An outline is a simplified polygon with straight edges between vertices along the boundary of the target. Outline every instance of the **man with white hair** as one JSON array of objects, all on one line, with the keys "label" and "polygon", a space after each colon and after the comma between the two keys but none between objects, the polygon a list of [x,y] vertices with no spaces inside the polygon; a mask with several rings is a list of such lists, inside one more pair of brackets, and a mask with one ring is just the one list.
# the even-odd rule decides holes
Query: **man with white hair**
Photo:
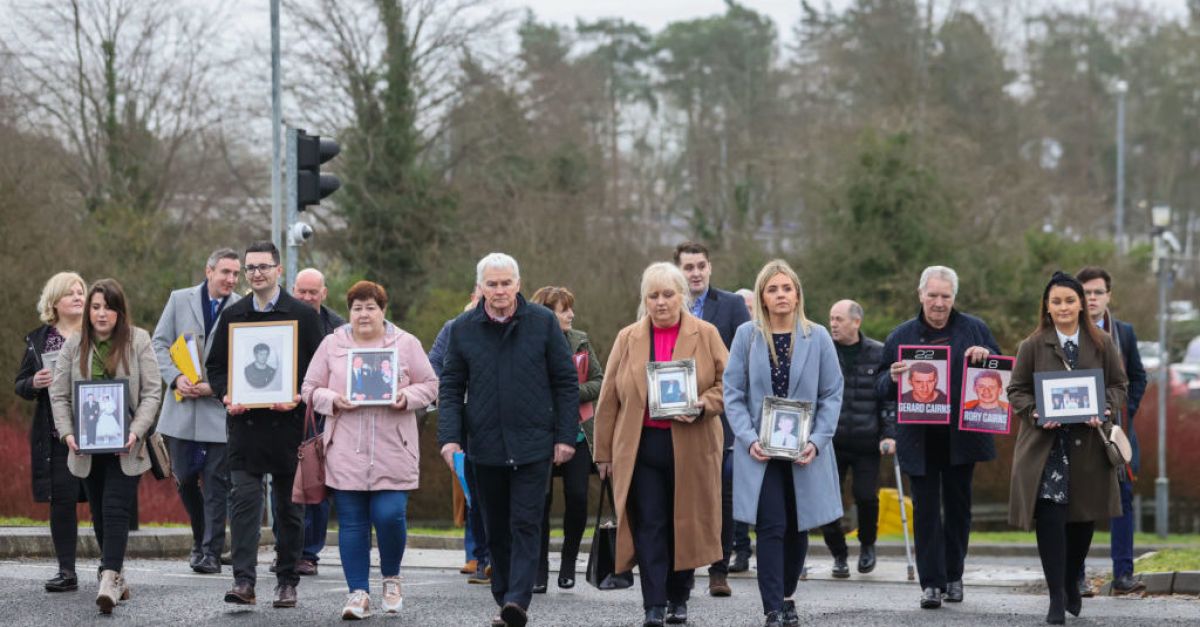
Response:
[{"label": "man with white hair", "polygon": [[[991,434],[959,430],[956,418],[946,425],[896,424],[896,450],[901,468],[910,478],[914,511],[915,548],[922,594],[920,606],[927,609],[939,608],[943,601],[960,602],[964,599],[962,578],[970,531],[972,479],[975,463],[995,460],[996,450]],[[921,310],[918,316],[899,325],[887,336],[876,378],[876,393],[881,401],[897,399],[897,384],[910,368],[906,363],[898,360],[898,346],[903,345],[942,345],[950,347],[949,389],[951,417],[959,416],[964,361],[977,363],[1000,349],[988,326],[980,319],[954,309],[958,286],[956,271],[944,266],[930,266],[922,272],[918,287]]]},{"label": "man with white hair", "polygon": [[445,462],[453,469],[453,455],[465,448],[476,469],[477,496],[486,525],[493,569],[491,584],[494,599],[501,609],[491,625],[524,627],[540,558],[542,517],[552,463],[561,464],[572,458],[578,427],[578,382],[571,352],[553,311],[527,301],[521,295],[518,262],[504,253],[491,253],[477,264],[477,283],[483,295],[478,305],[453,320],[440,377],[438,439]]}]

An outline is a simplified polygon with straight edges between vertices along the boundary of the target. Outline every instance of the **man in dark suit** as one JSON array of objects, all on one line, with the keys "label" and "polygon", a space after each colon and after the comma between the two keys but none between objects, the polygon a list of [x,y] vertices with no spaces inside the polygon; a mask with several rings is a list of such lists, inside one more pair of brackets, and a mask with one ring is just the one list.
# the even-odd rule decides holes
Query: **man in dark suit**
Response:
[{"label": "man in dark suit", "polygon": [[[252,243],[245,253],[244,270],[253,294],[225,308],[216,325],[206,368],[214,395],[223,400],[228,416],[228,461],[232,484],[230,528],[235,586],[225,594],[225,602],[237,604],[255,604],[256,569],[263,501],[263,476],[270,473],[273,482],[272,499],[277,522],[277,582],[274,608],[296,607],[297,567],[303,547],[303,508],[291,501],[292,485],[297,463],[297,450],[303,438],[305,409],[298,393],[311,359],[324,337],[320,314],[281,289],[278,283],[281,273],[279,252],[270,241]],[[294,321],[298,322],[295,362],[296,380],[288,382],[296,392],[291,402],[253,409],[232,402],[227,387],[230,324],[234,323]]]},{"label": "man in dark suit", "polygon": [[[1128,380],[1127,408],[1115,421],[1128,434],[1133,452],[1128,474],[1119,481],[1123,516],[1111,519],[1111,554],[1113,562],[1113,592],[1121,595],[1144,589],[1144,583],[1133,578],[1133,547],[1134,513],[1132,507],[1132,483],[1140,469],[1139,445],[1133,421],[1147,386],[1147,378],[1137,346],[1137,340],[1133,327],[1112,317],[1108,309],[1111,293],[1111,275],[1100,267],[1084,267],[1076,277],[1083,286],[1089,314],[1094,323],[1110,334],[1121,356]],[[1079,575],[1081,591],[1088,596],[1093,594],[1082,570]]]},{"label": "man in dark suit", "polygon": [[[687,278],[691,301],[691,313],[716,327],[726,347],[730,346],[738,327],[750,319],[744,299],[737,295],[712,287],[710,283],[712,270],[708,249],[704,245],[693,242],[685,242],[678,245],[674,252],[674,261]],[[735,535],[735,525],[732,514],[732,466],[730,457],[733,441],[733,435],[727,420],[722,413],[725,448],[723,467],[722,496],[722,544],[724,556],[722,560],[713,564],[709,570],[709,591],[712,596],[731,596],[731,590],[727,582],[727,574],[730,570],[730,557],[733,550]],[[735,561],[734,573],[748,569],[749,546],[748,527],[739,523],[737,531],[746,536],[745,545],[748,550]]]},{"label": "man in dark suit", "polygon": [[93,394],[89,394],[88,399],[84,404],[82,411],[83,423],[86,434],[86,446],[95,446],[96,429],[100,414],[100,407]]}]

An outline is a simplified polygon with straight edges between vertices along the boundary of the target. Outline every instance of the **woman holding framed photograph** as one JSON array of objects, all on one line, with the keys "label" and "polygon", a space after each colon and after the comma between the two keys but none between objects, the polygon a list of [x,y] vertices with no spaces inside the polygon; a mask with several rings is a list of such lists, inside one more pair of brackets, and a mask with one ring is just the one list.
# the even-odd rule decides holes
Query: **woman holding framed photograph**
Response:
[{"label": "woman holding framed photograph", "polygon": [[[416,409],[426,407],[437,397],[438,381],[418,339],[384,319],[388,298],[382,285],[361,280],[351,287],[346,297],[350,321],[326,337],[310,362],[302,387],[302,397],[312,410],[328,417],[324,437],[326,456],[326,485],[332,489],[339,520],[339,552],[349,594],[341,615],[343,619],[362,619],[370,615],[369,581],[371,550],[371,527],[374,527],[380,554],[382,599],[381,608],[387,615],[400,612],[403,600],[399,574],[406,542],[406,514],[408,493],[418,488],[420,455]],[[396,397],[391,403],[362,405],[349,400],[350,370],[362,361],[355,349],[371,349],[395,351]]]},{"label": "woman holding framed photograph", "polygon": [[[1096,520],[1120,516],[1121,509],[1117,476],[1105,452],[1105,434],[1111,430],[1111,409],[1125,407],[1127,380],[1120,357],[1110,337],[1089,321],[1083,287],[1074,277],[1057,271],[1046,285],[1041,301],[1038,327],[1020,344],[1008,391],[1013,414],[1020,424],[1014,451],[1008,522],[1025,530],[1034,529],[1050,599],[1046,623],[1064,624],[1066,611],[1078,616],[1081,610],[1081,595],[1076,582],[1090,546]],[[1102,415],[1094,415],[1085,423],[1064,425],[1053,421],[1038,425],[1034,373],[1086,369],[1103,369],[1105,408]]]},{"label": "woman holding framed photograph", "polygon": [[[81,332],[66,341],[56,362],[50,396],[56,429],[65,445],[75,454],[67,457],[69,472],[84,480],[101,551],[101,577],[96,601],[101,613],[109,614],[118,602],[129,598],[130,590],[123,573],[123,563],[129,534],[131,505],[136,495],[139,478],[151,465],[145,442],[146,435],[155,424],[161,400],[160,375],[149,332],[131,325],[126,298],[121,285],[114,279],[101,279],[88,290]],[[81,453],[76,438],[76,381],[127,379],[130,398],[126,414],[121,419],[129,419],[128,438],[124,443],[125,453]]]},{"label": "woman holding framed photograph", "polygon": [[[839,519],[843,514],[839,478],[831,444],[840,415],[843,386],[841,369],[831,337],[825,328],[806,319],[803,306],[803,294],[798,276],[786,262],[774,259],[762,268],[755,283],[755,318],[739,327],[731,346],[729,364],[724,373],[725,411],[736,439],[734,450],[734,519],[756,526],[758,542],[758,581],[767,627],[796,626],[800,621],[793,598],[807,551],[807,531]],[[813,427],[796,461],[768,458],[759,439],[764,400],[768,397],[815,403]],[[778,411],[776,426],[798,417],[795,413]]]},{"label": "woman holding framed photograph", "polygon": [[[580,426],[575,445],[576,453],[566,464],[553,466],[551,477],[561,476],[565,501],[563,519],[563,541],[557,586],[567,590],[575,585],[577,556],[586,524],[588,500],[588,482],[593,466],[590,448],[594,430],[592,407],[599,395],[603,375],[601,365],[586,333],[573,328],[575,296],[566,287],[546,286],[536,291],[531,299],[534,303],[545,306],[555,313],[572,353],[576,368],[580,375],[579,393],[580,411]],[[543,518],[541,552],[537,577],[533,589],[533,593],[545,593],[548,587],[550,522],[549,517],[552,502],[553,486],[547,490]]]},{"label": "woman holding framed photograph", "polygon": [[15,391],[23,399],[36,401],[30,433],[32,483],[34,502],[50,503],[49,527],[58,563],[58,574],[43,583],[47,592],[76,591],[78,584],[75,569],[78,526],[76,504],[86,500],[80,480],[69,472],[67,462],[70,451],[61,441],[55,428],[48,389],[52,382],[54,362],[67,339],[77,334],[82,326],[86,291],[85,281],[75,272],[58,272],[45,283],[37,304],[38,313],[43,324],[26,336],[24,354],[15,381]]},{"label": "woman holding framed photograph", "polygon": [[[716,327],[693,316],[685,305],[689,287],[682,272],[670,263],[654,263],[642,273],[641,302],[645,315],[619,332],[606,367],[595,417],[595,459],[601,478],[612,477],[617,517],[617,543],[616,572],[629,572],[635,564],[639,567],[646,627],[685,623],[695,568],[721,560],[721,473],[723,434],[720,418],[723,409],[721,380],[728,354]],[[686,359],[694,360],[700,415],[660,419],[649,417],[647,363]]]}]

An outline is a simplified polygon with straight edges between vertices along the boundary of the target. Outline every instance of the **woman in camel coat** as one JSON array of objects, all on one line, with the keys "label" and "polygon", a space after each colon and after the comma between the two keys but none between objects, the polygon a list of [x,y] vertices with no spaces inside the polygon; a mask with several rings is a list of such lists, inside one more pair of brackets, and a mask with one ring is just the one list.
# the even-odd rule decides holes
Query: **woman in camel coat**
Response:
[{"label": "woman in camel coat", "polygon": [[[715,327],[691,315],[683,303],[688,288],[681,272],[669,263],[655,263],[643,273],[641,294],[646,316],[619,332],[606,368],[595,418],[596,461],[601,477],[612,476],[618,522],[617,572],[639,568],[647,626],[685,622],[694,569],[721,559],[721,471],[723,434],[720,418],[723,409],[722,376],[729,355]],[[651,421],[648,414],[646,366],[648,362],[688,359],[695,359],[697,388],[702,411],[699,416]]]}]

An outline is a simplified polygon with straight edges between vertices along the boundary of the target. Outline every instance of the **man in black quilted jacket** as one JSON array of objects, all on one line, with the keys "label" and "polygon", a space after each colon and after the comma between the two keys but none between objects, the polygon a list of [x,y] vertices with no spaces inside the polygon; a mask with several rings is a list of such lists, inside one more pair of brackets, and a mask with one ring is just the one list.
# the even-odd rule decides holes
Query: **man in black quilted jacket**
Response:
[{"label": "man in black quilted jacket", "polygon": [[[875,546],[879,505],[877,494],[881,455],[895,451],[894,401],[879,400],[875,390],[876,373],[883,354],[883,343],[862,334],[860,330],[864,314],[862,306],[852,300],[843,300],[834,304],[830,312],[830,331],[835,344],[844,380],[843,403],[836,433],[833,440],[840,480],[843,485],[852,472],[852,490],[857,509],[858,535],[860,550],[857,568],[859,573],[871,573],[876,565]],[[822,528],[825,542],[834,558],[832,574],[835,578],[849,578],[848,549],[840,520],[836,520]]]},{"label": "man in black quilted jacket", "polygon": [[453,455],[467,445],[468,457],[475,465],[479,499],[487,531],[493,566],[492,594],[500,610],[492,625],[525,626],[540,554],[541,524],[551,464],[563,464],[572,457],[578,429],[578,382],[571,352],[554,313],[539,305],[527,302],[521,295],[518,262],[504,253],[491,253],[477,264],[477,283],[483,295],[478,305],[453,321],[440,378],[438,438],[443,458],[453,469]]}]

